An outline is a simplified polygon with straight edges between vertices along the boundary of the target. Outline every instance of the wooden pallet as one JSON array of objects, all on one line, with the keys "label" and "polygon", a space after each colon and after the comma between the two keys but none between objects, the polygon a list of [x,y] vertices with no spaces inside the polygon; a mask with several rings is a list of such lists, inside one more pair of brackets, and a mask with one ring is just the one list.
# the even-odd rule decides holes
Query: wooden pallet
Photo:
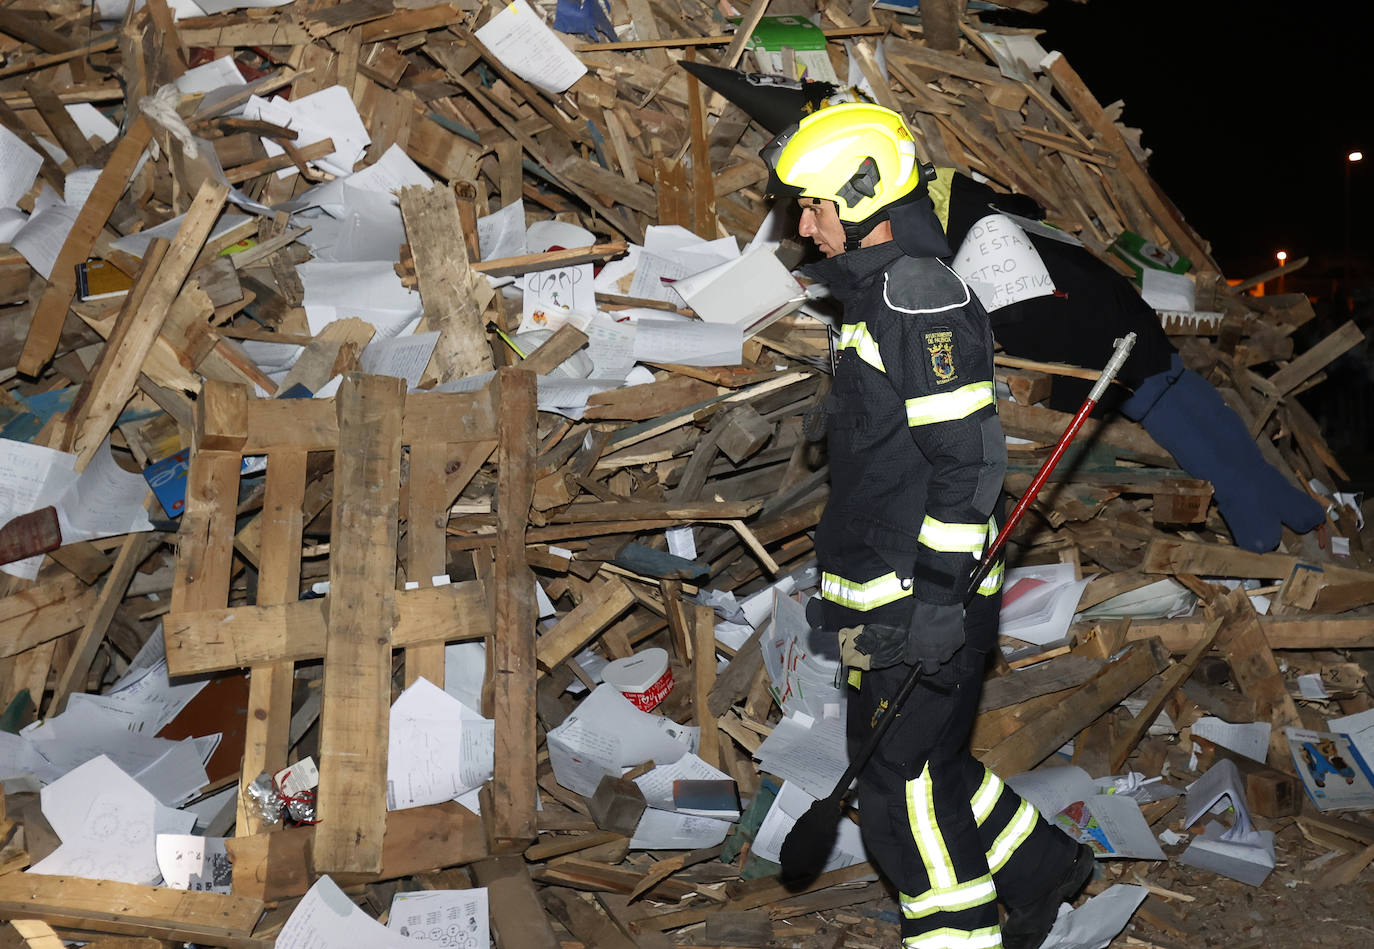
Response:
[{"label": "wooden pallet", "polygon": [[[486,640],[497,747],[492,810],[484,814],[485,832],[471,815],[445,811],[449,832],[469,840],[472,859],[487,852],[487,843],[516,845],[535,838],[534,583],[524,559],[524,535],[532,491],[535,398],[533,373],[503,369],[489,387],[471,394],[405,393],[401,380],[349,373],[334,399],[257,400],[242,386],[208,382],[199,401],[170,613],[164,623],[169,669],[176,676],[247,667],[251,672],[248,727],[241,783],[286,767],[294,662],[324,657],[317,817],[310,854],[312,873],[345,874],[351,879],[380,878],[385,870],[387,737],[393,649],[404,648],[405,682],[424,676],[442,687],[445,643],[464,640]],[[446,532],[450,504],[495,451],[497,468],[495,552],[478,558],[478,575],[494,578],[434,586],[433,578],[448,574]],[[235,519],[242,459],[262,454],[268,459],[262,516],[238,533],[238,548],[253,550],[259,578],[256,604],[229,606],[230,584],[235,565]],[[333,497],[329,592],[323,599],[299,600],[303,525]],[[270,846],[240,842],[262,857],[254,875],[245,875],[244,892],[263,897],[271,888]],[[310,452],[335,452],[331,492],[307,483]],[[237,830],[239,837],[271,835],[241,802]],[[402,485],[402,456],[408,447],[409,477]],[[397,590],[409,578],[419,588]]]}]

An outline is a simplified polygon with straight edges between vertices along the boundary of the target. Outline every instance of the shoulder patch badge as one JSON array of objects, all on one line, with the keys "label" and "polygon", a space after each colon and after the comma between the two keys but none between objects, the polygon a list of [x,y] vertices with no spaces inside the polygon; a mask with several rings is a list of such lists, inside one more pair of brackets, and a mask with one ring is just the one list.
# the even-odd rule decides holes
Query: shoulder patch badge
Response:
[{"label": "shoulder patch badge", "polygon": [[953,349],[953,332],[948,330],[939,330],[924,334],[924,341],[931,361],[931,365],[937,384],[952,381],[957,375]]}]

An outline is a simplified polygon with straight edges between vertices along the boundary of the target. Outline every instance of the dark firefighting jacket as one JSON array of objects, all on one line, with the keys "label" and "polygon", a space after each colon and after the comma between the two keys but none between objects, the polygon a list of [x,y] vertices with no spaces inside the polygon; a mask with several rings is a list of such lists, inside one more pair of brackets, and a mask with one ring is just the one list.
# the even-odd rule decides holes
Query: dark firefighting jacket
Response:
[{"label": "dark firefighting jacket", "polygon": [[[991,333],[985,312],[962,279],[937,258],[907,256],[894,240],[829,258],[806,268],[807,274],[825,283],[844,308],[827,428],[832,494],[815,536],[825,600],[864,613],[913,595],[927,602],[946,606],[962,602],[975,561],[995,533],[991,518],[1000,494],[1006,463],[1005,443],[996,413]],[[980,586],[980,593],[1000,590],[1000,565]]]}]

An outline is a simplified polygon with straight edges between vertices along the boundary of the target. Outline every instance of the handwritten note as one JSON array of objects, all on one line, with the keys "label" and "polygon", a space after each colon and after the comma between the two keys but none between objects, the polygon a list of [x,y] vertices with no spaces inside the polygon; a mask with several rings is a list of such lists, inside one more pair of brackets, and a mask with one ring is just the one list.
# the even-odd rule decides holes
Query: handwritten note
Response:
[{"label": "handwritten note", "polygon": [[1040,256],[1021,227],[1005,215],[993,214],[984,217],[973,225],[954,258],[953,268],[970,286],[986,310],[991,312],[1013,303],[1052,294],[1056,288]]},{"label": "handwritten note", "polygon": [[20,198],[29,191],[42,165],[42,156],[7,128],[0,126],[0,208],[15,207]]},{"label": "handwritten note", "polygon": [[587,68],[560,40],[524,0],[515,0],[477,31],[476,35],[501,62],[522,78],[549,93],[556,94],[566,90],[587,72]]}]

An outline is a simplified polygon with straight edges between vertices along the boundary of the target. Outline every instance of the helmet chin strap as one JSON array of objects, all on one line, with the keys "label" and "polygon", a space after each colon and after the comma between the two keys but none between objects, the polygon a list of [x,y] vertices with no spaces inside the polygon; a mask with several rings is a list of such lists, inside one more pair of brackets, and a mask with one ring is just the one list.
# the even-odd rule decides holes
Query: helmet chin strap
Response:
[{"label": "helmet chin strap", "polygon": [[861,222],[842,222],[843,229],[846,237],[844,248],[847,253],[857,250],[862,246],[862,242],[874,229],[882,221],[888,218],[885,208]]}]

